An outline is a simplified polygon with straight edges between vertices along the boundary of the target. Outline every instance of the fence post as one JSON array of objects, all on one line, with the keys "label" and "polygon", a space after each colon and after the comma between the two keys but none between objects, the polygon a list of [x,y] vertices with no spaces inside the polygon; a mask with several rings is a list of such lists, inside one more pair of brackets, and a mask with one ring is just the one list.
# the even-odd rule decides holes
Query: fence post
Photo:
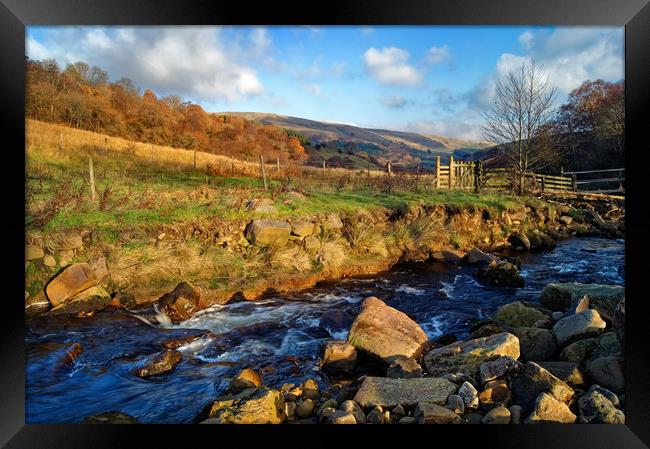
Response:
[{"label": "fence post", "polygon": [[454,175],[455,177],[454,169],[455,171],[454,164],[454,159],[453,155],[449,155],[449,189],[453,189],[454,183]]},{"label": "fence post", "polygon": [[196,149],[194,149],[193,154],[193,167],[196,172],[197,166],[197,154]]},{"label": "fence post", "polygon": [[391,165],[390,160],[387,165],[387,170],[388,176],[391,176]]},{"label": "fence post", "polygon": [[323,171],[323,177],[325,177],[326,165],[326,161],[327,160],[323,159],[322,167]]},{"label": "fence post", "polygon": [[436,178],[436,189],[439,189],[440,187],[440,172],[441,174],[440,165],[440,156],[438,155],[435,160],[436,166],[436,170],[435,174]]},{"label": "fence post", "polygon": [[623,191],[623,169],[619,170],[619,190],[622,191]]},{"label": "fence post", "polygon": [[474,192],[478,194],[480,190],[480,178],[481,166],[481,162],[482,161],[478,160],[474,162]]},{"label": "fence post", "polygon": [[280,161],[278,156],[277,158],[277,172],[279,175],[280,171]]},{"label": "fence post", "polygon": [[541,190],[544,191],[545,191],[545,177],[546,179],[545,175],[541,175]]},{"label": "fence post", "polygon": [[108,155],[108,139],[109,138],[105,137],[104,142],[104,153],[107,157]]},{"label": "fence post", "polygon": [[63,154],[64,143],[64,139],[62,131],[60,134],[60,141],[59,150],[60,154]]},{"label": "fence post", "polygon": [[259,160],[260,160],[261,175],[263,180],[264,189],[265,191],[268,190],[266,176],[265,172],[263,155],[260,154]]},{"label": "fence post", "polygon": [[96,196],[95,186],[94,171],[92,158],[90,155],[89,158],[89,175],[90,185],[91,195],[91,199],[94,203]]},{"label": "fence post", "polygon": [[575,171],[572,175],[572,187],[574,192],[577,192],[577,177],[575,173]]}]

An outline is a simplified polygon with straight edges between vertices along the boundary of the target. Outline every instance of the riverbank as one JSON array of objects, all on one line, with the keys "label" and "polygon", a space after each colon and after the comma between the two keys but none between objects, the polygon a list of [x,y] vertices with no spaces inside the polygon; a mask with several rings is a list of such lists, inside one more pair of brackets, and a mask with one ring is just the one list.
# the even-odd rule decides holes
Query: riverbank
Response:
[{"label": "riverbank", "polygon": [[[286,293],[307,289],[321,282],[385,271],[399,263],[432,260],[456,263],[473,263],[488,256],[477,250],[504,256],[552,248],[557,240],[574,236],[595,235],[610,238],[624,237],[624,223],[619,215],[602,217],[593,206],[586,204],[552,204],[535,198],[495,197],[456,192],[441,197],[444,204],[426,203],[422,200],[397,206],[303,215],[299,206],[293,215],[279,214],[277,203],[310,203],[310,196],[293,191],[284,195],[285,199],[259,198],[249,201],[245,207],[249,218],[228,220],[215,217],[198,222],[181,222],[153,229],[147,237],[135,239],[125,232],[118,245],[97,237],[91,227],[84,227],[49,233],[29,232],[26,250],[26,309],[29,315],[39,313],[93,313],[109,305],[130,308],[156,301],[175,322],[185,320],[200,310],[236,299],[254,300],[270,292]],[[517,282],[516,266],[503,265],[484,276],[486,282]]]}]

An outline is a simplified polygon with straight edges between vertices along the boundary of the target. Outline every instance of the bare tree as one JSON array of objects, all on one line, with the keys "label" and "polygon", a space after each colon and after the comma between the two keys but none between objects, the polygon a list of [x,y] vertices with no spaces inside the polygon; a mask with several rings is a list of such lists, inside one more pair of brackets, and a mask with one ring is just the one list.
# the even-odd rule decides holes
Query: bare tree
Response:
[{"label": "bare tree", "polygon": [[498,145],[500,151],[513,171],[514,180],[519,195],[523,193],[526,176],[530,172],[544,168],[558,159],[558,151],[555,145],[551,124],[555,111],[554,103],[557,90],[549,81],[541,66],[532,61],[522,64],[520,69],[511,71],[502,79],[497,79],[493,109],[484,114],[485,123],[482,128],[482,134],[485,139]]}]

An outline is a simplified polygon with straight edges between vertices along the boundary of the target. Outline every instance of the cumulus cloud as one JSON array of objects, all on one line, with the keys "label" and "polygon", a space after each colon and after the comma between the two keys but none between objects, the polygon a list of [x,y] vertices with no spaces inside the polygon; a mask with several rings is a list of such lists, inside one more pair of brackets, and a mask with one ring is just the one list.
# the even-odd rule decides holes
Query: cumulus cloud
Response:
[{"label": "cumulus cloud", "polygon": [[451,57],[450,51],[447,45],[437,47],[433,46],[427,50],[425,57],[426,61],[431,64],[438,64],[449,61]]},{"label": "cumulus cloud", "polygon": [[254,69],[247,65],[245,56],[268,50],[272,43],[265,29],[252,29],[250,41],[244,51],[230,51],[222,41],[219,28],[210,27],[111,27],[101,28],[67,27],[61,29],[47,30],[40,44],[28,35],[27,44],[28,56],[35,59],[54,58],[62,64],[71,63],[79,60],[105,68],[112,77],[129,77],[139,84],[163,95],[172,93],[208,101],[218,99],[232,100],[263,93],[263,86]]},{"label": "cumulus cloud", "polygon": [[380,103],[386,107],[392,109],[398,109],[402,108],[407,105],[407,101],[404,97],[397,95],[393,96],[385,97],[380,98]]},{"label": "cumulus cloud", "polygon": [[422,80],[422,75],[416,68],[408,63],[410,56],[409,51],[395,47],[385,47],[380,50],[372,47],[364,53],[363,58],[364,64],[367,71],[370,75],[382,84],[392,85],[411,86],[419,85]]}]

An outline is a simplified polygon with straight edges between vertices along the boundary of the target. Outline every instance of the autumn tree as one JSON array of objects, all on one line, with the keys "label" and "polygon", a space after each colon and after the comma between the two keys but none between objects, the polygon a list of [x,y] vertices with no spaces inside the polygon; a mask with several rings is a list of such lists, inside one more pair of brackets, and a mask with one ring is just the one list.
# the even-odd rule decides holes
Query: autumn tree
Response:
[{"label": "autumn tree", "polygon": [[555,110],[554,103],[557,89],[551,83],[541,67],[532,61],[522,64],[519,69],[511,71],[501,79],[497,79],[492,109],[484,114],[484,124],[482,128],[483,139],[497,144],[500,152],[513,170],[514,182],[517,192],[521,195],[524,189],[524,182],[527,174],[545,167],[559,158],[554,141],[551,125]]}]

